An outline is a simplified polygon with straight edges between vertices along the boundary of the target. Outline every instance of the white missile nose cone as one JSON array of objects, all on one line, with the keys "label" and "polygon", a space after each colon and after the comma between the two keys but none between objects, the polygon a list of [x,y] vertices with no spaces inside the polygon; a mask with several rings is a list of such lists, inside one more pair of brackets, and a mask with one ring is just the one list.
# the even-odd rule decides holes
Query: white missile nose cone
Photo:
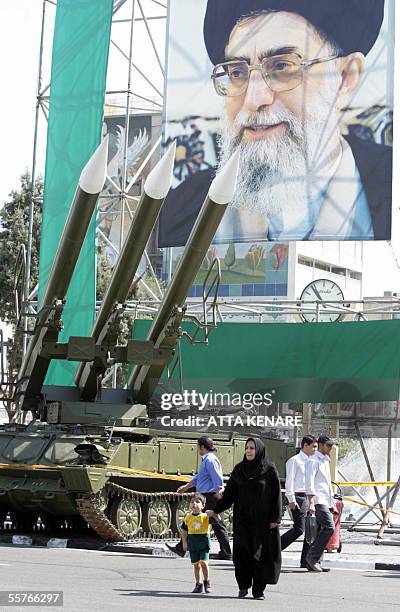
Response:
[{"label": "white missile nose cone", "polygon": [[176,141],[174,140],[164,155],[149,174],[144,185],[144,192],[150,197],[154,199],[164,199],[167,195],[170,189],[172,182],[174,164],[176,149]]},{"label": "white missile nose cone", "polygon": [[223,205],[227,205],[232,199],[236,188],[239,166],[240,156],[240,152],[238,149],[230,158],[223,168],[219,172],[212,182],[209,191],[208,197],[214,202]]},{"label": "white missile nose cone", "polygon": [[109,135],[107,134],[83,169],[80,176],[79,183],[80,188],[87,193],[92,194],[96,194],[102,191],[106,178],[107,167],[108,147]]}]

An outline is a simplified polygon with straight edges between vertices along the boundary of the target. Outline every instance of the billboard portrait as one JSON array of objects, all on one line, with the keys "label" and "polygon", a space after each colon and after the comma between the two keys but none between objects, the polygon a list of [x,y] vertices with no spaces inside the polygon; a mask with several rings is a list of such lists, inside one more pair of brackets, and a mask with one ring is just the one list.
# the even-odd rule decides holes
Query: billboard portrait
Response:
[{"label": "billboard portrait", "polygon": [[241,149],[241,160],[237,190],[214,239],[214,244],[298,240],[391,240],[394,49],[394,0],[222,0],[170,0],[164,145],[176,138],[177,150],[173,187],[162,210],[159,231],[159,246],[184,246],[214,176],[235,150]]}]

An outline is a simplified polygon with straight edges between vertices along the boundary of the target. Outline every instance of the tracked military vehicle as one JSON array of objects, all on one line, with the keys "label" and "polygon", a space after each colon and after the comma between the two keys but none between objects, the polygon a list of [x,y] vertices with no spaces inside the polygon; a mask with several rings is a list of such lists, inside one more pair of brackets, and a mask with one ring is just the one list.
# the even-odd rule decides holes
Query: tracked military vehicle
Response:
[{"label": "tracked military vehicle", "polygon": [[[89,337],[70,337],[66,344],[58,341],[66,294],[98,195],[104,182],[106,147],[103,143],[83,172],[55,259],[30,342],[19,373],[14,399],[17,408],[15,422],[0,428],[0,526],[9,512],[18,530],[31,530],[39,516],[46,527],[89,525],[98,535],[107,540],[125,540],[139,534],[163,537],[175,532],[187,507],[187,495],[176,494],[177,487],[186,482],[198,471],[199,463],[196,441],[200,432],[158,429],[158,419],[151,411],[151,398],[163,372],[173,357],[185,312],[186,297],[234,190],[238,159],[234,156],[214,181],[189,239],[178,268],[166,292],[146,340],[129,340],[125,347],[117,344],[118,326],[125,309],[124,305],[144,250],[171,182],[174,154],[173,148],[165,155],[146,180],[143,194],[99,312]],[[225,477],[243,456],[245,437],[227,432],[213,435]],[[48,386],[43,383],[50,363],[54,358],[80,362],[73,387]],[[103,389],[102,380],[107,369],[114,363],[135,364],[125,389]],[[280,440],[266,440],[268,452],[281,471],[293,449]],[[23,425],[26,413],[32,413],[33,420],[27,425]]]}]

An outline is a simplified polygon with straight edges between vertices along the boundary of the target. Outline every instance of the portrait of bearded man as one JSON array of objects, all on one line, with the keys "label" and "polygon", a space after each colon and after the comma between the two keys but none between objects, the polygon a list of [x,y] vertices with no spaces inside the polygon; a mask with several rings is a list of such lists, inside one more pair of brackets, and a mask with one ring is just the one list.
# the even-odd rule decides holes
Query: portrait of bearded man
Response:
[{"label": "portrait of bearded man", "polygon": [[[262,240],[388,240],[391,236],[392,176],[392,148],[341,134],[342,110],[349,107],[363,80],[366,57],[378,38],[384,18],[385,0],[226,0],[208,0],[204,23],[204,43],[214,68],[211,76],[215,90],[224,104],[219,140],[220,154],[219,167],[223,166],[237,148],[241,151],[239,178],[235,195],[214,239],[216,243]],[[159,231],[159,246],[184,246],[216,169],[208,169],[199,172],[170,192],[163,209]]]}]

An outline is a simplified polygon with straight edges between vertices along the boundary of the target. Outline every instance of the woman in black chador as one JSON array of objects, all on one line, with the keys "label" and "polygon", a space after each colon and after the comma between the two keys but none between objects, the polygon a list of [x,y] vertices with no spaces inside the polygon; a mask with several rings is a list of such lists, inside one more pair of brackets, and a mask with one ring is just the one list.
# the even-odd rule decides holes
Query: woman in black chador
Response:
[{"label": "woman in black chador", "polygon": [[225,510],[234,504],[233,515],[233,559],[240,598],[245,597],[251,587],[254,599],[264,599],[264,590],[267,584],[277,584],[281,568],[281,554],[279,528],[282,506],[279,476],[275,466],[267,461],[264,444],[257,438],[250,438],[246,441],[244,458],[234,469],[227,483],[222,496],[218,501],[214,509],[216,514]]}]

